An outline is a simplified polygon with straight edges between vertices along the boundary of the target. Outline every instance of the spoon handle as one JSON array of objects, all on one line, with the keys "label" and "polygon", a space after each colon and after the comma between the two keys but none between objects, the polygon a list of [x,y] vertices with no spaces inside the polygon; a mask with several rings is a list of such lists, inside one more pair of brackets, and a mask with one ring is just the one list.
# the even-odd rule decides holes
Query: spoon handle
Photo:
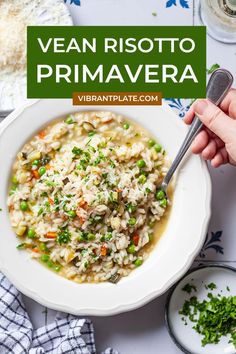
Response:
[{"label": "spoon handle", "polygon": [[[230,72],[224,69],[218,69],[213,72],[208,82],[206,93],[207,98],[216,105],[220,104],[232,85],[233,81],[233,77]],[[203,124],[197,116],[195,116],[189,130],[179,151],[171,166],[166,175],[163,181],[163,187],[167,187],[175,171],[179,165],[197,134],[203,126]]]}]

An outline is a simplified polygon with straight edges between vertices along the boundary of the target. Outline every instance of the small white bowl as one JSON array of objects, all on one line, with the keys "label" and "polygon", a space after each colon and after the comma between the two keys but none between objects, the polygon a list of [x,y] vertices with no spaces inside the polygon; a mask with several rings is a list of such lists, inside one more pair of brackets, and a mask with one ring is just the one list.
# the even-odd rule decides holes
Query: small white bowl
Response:
[{"label": "small white bowl", "polygon": [[0,206],[3,210],[0,214],[1,229],[0,246],[0,268],[20,291],[42,304],[51,308],[75,314],[104,315],[110,315],[134,309],[144,304],[163,293],[188,270],[194,258],[199,252],[204,241],[210,216],[211,186],[209,175],[205,162],[196,156],[192,156],[181,167],[178,174],[172,209],[167,228],[147,260],[141,267],[133,271],[129,276],[124,278],[116,285],[108,283],[90,284],[77,284],[54,273],[44,267],[36,261],[30,259],[28,253],[16,250],[17,239],[11,228],[6,203],[11,167],[17,153],[25,142],[37,131],[55,119],[71,112],[93,110],[107,110],[117,112],[132,119],[141,124],[153,134],[164,147],[171,159],[174,158],[185,136],[187,129],[183,123],[165,103],[161,106],[109,106],[105,107],[97,106],[73,106],[70,99],[46,99],[33,102],[13,112],[0,126],[0,163],[1,167],[0,200]]},{"label": "small white bowl", "polygon": [[[169,295],[166,302],[165,316],[167,328],[171,337],[177,346],[186,354],[236,354],[236,349],[232,343],[228,343],[230,337],[222,337],[218,344],[208,344],[204,347],[201,346],[201,342],[202,336],[192,329],[194,323],[188,320],[187,321],[187,326],[182,319],[183,316],[179,314],[179,310],[183,307],[184,302],[192,296],[196,296],[201,301],[207,298],[209,292],[216,295],[219,294],[225,296],[236,295],[236,269],[232,267],[219,264],[212,264],[205,266],[201,266],[191,270],[174,286]],[[193,291],[189,294],[183,291],[182,288],[188,283],[196,285],[197,291]],[[218,288],[211,290],[204,287],[213,282]],[[226,290],[228,286],[230,290]]]}]

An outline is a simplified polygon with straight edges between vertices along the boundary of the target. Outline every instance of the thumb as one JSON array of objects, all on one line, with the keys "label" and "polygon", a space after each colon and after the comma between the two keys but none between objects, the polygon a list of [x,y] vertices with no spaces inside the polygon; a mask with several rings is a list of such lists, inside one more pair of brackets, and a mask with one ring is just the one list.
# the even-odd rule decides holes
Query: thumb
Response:
[{"label": "thumb", "polygon": [[210,101],[206,99],[200,99],[195,102],[192,107],[195,113],[206,127],[214,133],[219,137],[226,143],[231,137],[233,128],[233,120],[228,116],[218,107]]}]

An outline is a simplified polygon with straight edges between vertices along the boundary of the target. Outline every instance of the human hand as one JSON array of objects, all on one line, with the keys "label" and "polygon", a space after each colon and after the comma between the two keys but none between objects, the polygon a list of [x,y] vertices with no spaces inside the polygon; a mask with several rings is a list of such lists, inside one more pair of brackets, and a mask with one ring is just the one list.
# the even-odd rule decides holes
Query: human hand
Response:
[{"label": "human hand", "polygon": [[196,154],[201,154],[205,160],[210,160],[213,167],[218,167],[223,164],[229,163],[236,166],[236,89],[231,89],[222,102],[219,107],[215,106],[213,103],[206,99],[200,99],[195,101],[185,116],[184,120],[186,124],[192,124],[195,113],[205,126],[196,137],[192,145],[192,152]]}]

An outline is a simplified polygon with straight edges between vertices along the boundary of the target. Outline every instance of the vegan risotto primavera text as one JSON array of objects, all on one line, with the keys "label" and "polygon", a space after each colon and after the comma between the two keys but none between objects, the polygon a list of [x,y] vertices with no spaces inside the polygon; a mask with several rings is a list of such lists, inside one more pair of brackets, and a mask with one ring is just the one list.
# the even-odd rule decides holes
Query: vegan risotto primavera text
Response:
[{"label": "vegan risotto primavera text", "polygon": [[48,126],[29,141],[18,154],[13,167],[13,175],[8,200],[9,211],[12,225],[21,241],[17,248],[29,250],[32,256],[67,278],[80,282],[92,282],[109,281],[116,283],[120,278],[129,274],[133,269],[142,265],[156,239],[155,235],[168,214],[169,204],[164,193],[158,188],[168,168],[168,159],[163,148],[141,127],[119,115],[108,112],[85,112],[73,114]]}]

